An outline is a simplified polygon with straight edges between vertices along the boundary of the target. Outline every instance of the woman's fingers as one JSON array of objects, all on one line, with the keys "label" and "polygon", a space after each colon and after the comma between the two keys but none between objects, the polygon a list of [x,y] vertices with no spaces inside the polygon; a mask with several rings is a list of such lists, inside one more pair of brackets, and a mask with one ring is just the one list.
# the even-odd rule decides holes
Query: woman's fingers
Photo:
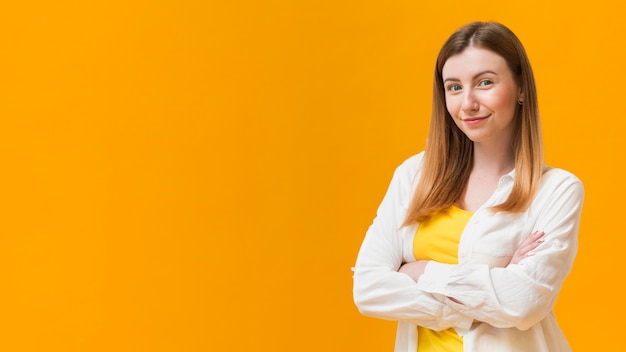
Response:
[{"label": "woman's fingers", "polygon": [[526,257],[534,255],[534,249],[538,247],[544,241],[542,237],[546,234],[542,231],[534,231],[523,241],[520,244],[516,250],[510,264],[516,264]]},{"label": "woman's fingers", "polygon": [[[521,247],[522,251],[523,254],[528,255],[531,253],[535,254],[532,251],[536,248],[542,243],[544,242],[543,237],[545,233],[542,231],[535,231],[523,242]],[[523,243],[526,242],[525,244]]]}]

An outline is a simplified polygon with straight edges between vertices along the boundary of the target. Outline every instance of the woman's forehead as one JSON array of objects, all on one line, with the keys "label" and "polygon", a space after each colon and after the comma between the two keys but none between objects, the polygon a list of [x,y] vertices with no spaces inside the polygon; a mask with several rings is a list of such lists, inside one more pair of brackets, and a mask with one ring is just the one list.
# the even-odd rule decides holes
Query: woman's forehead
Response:
[{"label": "woman's forehead", "polygon": [[498,54],[490,50],[472,46],[457,54],[453,55],[446,60],[443,67],[442,72],[444,79],[449,78],[461,78],[467,76],[473,76],[482,72],[491,71],[497,74],[502,72],[508,70],[508,66],[504,58]]}]

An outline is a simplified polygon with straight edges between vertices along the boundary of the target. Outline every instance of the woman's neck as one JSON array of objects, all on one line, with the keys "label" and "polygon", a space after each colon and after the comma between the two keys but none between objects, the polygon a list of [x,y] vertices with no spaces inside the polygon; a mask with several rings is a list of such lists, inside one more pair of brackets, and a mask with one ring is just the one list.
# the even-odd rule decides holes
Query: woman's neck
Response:
[{"label": "woman's neck", "polygon": [[473,212],[480,208],[489,198],[495,190],[501,177],[515,168],[515,160],[513,151],[502,148],[486,148],[482,145],[475,144],[473,166],[463,195],[460,200],[460,204],[463,209]]},{"label": "woman's neck", "polygon": [[473,171],[479,171],[482,173],[487,173],[496,176],[501,176],[507,174],[515,168],[515,156],[512,148],[498,148],[488,147],[475,142],[474,149]]}]

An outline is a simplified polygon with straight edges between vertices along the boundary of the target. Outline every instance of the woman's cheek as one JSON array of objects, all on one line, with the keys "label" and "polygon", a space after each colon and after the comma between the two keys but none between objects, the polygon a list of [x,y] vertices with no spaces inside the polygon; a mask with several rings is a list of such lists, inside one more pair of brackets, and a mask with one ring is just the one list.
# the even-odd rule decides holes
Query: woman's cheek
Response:
[{"label": "woman's cheek", "polygon": [[453,118],[455,121],[457,118],[458,114],[456,108],[455,110],[455,105],[453,99],[447,99],[446,102],[446,108],[448,112]]}]

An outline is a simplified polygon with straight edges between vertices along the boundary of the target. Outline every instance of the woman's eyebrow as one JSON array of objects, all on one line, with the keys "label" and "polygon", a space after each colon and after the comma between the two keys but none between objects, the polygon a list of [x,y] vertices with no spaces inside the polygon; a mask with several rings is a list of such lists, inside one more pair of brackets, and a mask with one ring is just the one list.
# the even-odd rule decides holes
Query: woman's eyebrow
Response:
[{"label": "woman's eyebrow", "polygon": [[[485,70],[478,73],[473,76],[472,79],[475,79],[480,76],[486,74],[492,74],[497,75],[497,73],[493,71],[489,70]],[[450,81],[460,81],[460,79],[456,78],[446,78],[445,80],[444,78],[444,83]]]}]

